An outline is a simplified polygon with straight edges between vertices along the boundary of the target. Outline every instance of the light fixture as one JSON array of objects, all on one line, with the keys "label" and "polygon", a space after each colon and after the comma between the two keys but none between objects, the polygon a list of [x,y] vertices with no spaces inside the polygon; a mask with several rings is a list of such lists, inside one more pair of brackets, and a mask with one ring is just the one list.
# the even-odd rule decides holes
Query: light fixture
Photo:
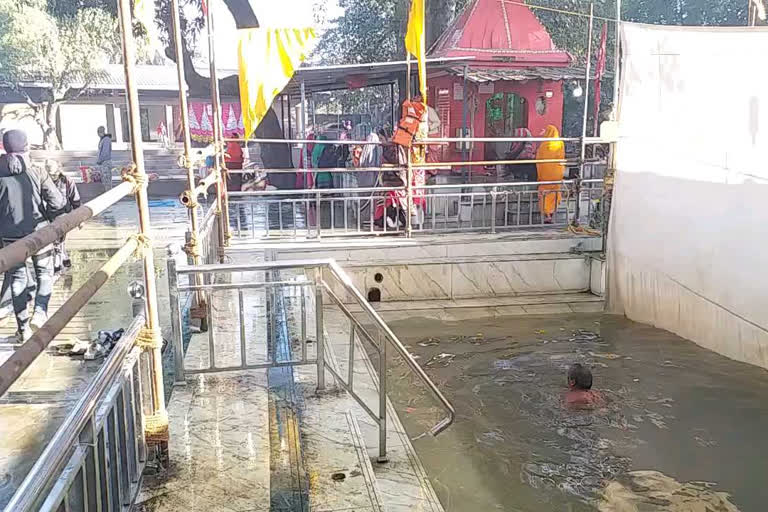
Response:
[{"label": "light fixture", "polygon": [[583,89],[580,84],[576,84],[576,87],[572,90],[573,97],[578,98],[582,97],[584,92]]}]

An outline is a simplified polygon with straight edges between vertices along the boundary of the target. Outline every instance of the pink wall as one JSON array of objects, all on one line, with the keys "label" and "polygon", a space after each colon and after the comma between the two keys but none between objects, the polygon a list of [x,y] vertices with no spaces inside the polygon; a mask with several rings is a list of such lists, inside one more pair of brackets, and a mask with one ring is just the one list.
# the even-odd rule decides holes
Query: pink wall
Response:
[{"label": "pink wall", "polygon": [[[563,85],[560,81],[533,80],[524,82],[500,81],[493,84],[493,91],[485,94],[479,93],[480,85],[468,82],[468,108],[467,123],[470,124],[472,119],[472,105],[477,104],[474,116],[474,136],[479,137],[485,136],[485,118],[486,102],[496,92],[512,92],[527,99],[529,128],[534,136],[540,136],[547,125],[552,124],[562,131],[563,109]],[[439,110],[439,105],[436,99],[438,89],[448,89],[450,100],[450,127],[446,135],[455,137],[458,129],[462,127],[462,116],[463,104],[462,100],[454,100],[454,84],[461,88],[464,79],[454,76],[431,77],[429,81],[430,91],[429,104]],[[461,160],[461,153],[456,151],[453,143],[443,156],[442,160]],[[476,143],[471,155],[471,160],[483,160],[483,144]],[[538,97],[545,97],[546,111],[542,116],[536,112],[536,102]],[[552,98],[546,98],[546,91],[552,91]]]}]

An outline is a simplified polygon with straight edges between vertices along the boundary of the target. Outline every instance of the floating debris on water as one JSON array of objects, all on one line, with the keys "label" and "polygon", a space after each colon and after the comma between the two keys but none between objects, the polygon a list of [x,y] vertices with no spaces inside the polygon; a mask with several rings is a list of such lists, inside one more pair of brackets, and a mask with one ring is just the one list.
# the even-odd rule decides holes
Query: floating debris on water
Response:
[{"label": "floating debris on water", "polygon": [[623,357],[622,356],[617,354],[611,353],[597,353],[590,351],[589,350],[588,354],[593,357],[611,360],[619,359]]},{"label": "floating debris on water", "polygon": [[427,367],[447,367],[455,359],[456,355],[448,353],[441,353],[431,358],[425,365]]}]

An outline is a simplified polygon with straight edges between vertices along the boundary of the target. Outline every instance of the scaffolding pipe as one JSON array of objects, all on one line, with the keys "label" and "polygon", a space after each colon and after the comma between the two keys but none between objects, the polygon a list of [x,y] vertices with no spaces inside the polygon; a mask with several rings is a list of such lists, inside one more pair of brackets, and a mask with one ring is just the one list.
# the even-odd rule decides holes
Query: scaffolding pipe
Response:
[{"label": "scaffolding pipe", "polygon": [[[185,74],[180,24],[180,17],[178,0],[172,0],[170,5],[172,21],[174,45],[176,57],[177,76],[179,92],[179,106],[184,148],[184,166],[187,171],[188,188],[192,191],[195,187],[195,179],[192,160],[191,140],[190,136]],[[183,206],[188,207],[191,238],[188,243],[188,249],[187,254],[192,264],[197,265],[201,263],[200,253],[198,248],[199,228],[196,201],[186,204],[182,201]],[[196,303],[199,308],[205,302],[203,292],[196,292]],[[195,284],[202,285],[202,280],[201,276],[195,276]],[[174,143],[176,138],[174,133]]]},{"label": "scaffolding pipe", "polygon": [[4,394],[11,386],[47,347],[53,340],[100,289],[107,281],[134,253],[138,247],[138,241],[136,237],[131,237],[115,254],[57,309],[44,325],[33,334],[31,338],[15,350],[6,361],[0,365],[0,397]]},{"label": "scaffolding pipe", "polygon": [[[227,178],[223,156],[224,149],[222,140],[220,99],[219,88],[215,58],[215,49],[213,12],[213,4],[209,4],[206,13],[206,24],[208,39],[208,48],[210,83],[213,120],[213,127],[214,165],[218,172],[217,186],[218,224],[221,245],[226,246],[229,237],[228,216],[228,205],[226,189]],[[219,254],[219,258],[223,263],[223,254]]]},{"label": "scaffolding pipe", "polygon": [[85,222],[101,213],[127,195],[133,193],[134,187],[133,183],[125,182],[100,195],[71,212],[57,217],[52,223],[33,233],[0,249],[0,272],[6,272],[15,266],[24,263],[27,259],[53,243],[65,237],[67,233],[77,228]]},{"label": "scaffolding pipe", "polygon": [[159,440],[167,437],[167,417],[164,401],[165,397],[163,380],[161,348],[162,344],[158,308],[156,278],[153,253],[150,238],[150,220],[147,187],[147,177],[142,146],[139,97],[134,75],[136,52],[132,29],[130,0],[118,0],[125,80],[126,98],[130,123],[131,145],[138,185],[136,193],[139,219],[139,234],[147,243],[148,247],[142,252],[147,311],[146,326],[147,334],[152,340],[150,351],[151,390],[153,405],[153,417]]},{"label": "scaffolding pipe", "polygon": [[202,180],[198,184],[194,189],[185,191],[180,195],[179,200],[183,205],[188,207],[192,204],[197,202],[197,198],[201,195],[206,195],[208,188],[218,183],[219,177],[219,172],[214,169]]}]

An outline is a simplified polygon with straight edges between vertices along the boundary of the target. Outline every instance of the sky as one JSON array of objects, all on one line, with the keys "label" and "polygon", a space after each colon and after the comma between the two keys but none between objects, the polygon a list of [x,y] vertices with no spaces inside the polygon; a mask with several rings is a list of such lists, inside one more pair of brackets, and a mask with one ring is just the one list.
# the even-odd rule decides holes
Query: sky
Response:
[{"label": "sky", "polygon": [[[301,27],[314,26],[321,33],[327,26],[327,20],[332,20],[343,14],[343,10],[338,6],[337,0],[250,0],[261,26],[286,27]],[[237,32],[234,21],[222,0],[209,0],[214,18],[216,59],[218,69],[237,69]],[[198,52],[202,57],[202,67],[207,67],[208,40],[204,29],[198,40]],[[318,4],[324,5],[327,9],[326,22],[319,26],[315,26],[314,14]],[[205,70],[204,75],[209,75]]]}]

